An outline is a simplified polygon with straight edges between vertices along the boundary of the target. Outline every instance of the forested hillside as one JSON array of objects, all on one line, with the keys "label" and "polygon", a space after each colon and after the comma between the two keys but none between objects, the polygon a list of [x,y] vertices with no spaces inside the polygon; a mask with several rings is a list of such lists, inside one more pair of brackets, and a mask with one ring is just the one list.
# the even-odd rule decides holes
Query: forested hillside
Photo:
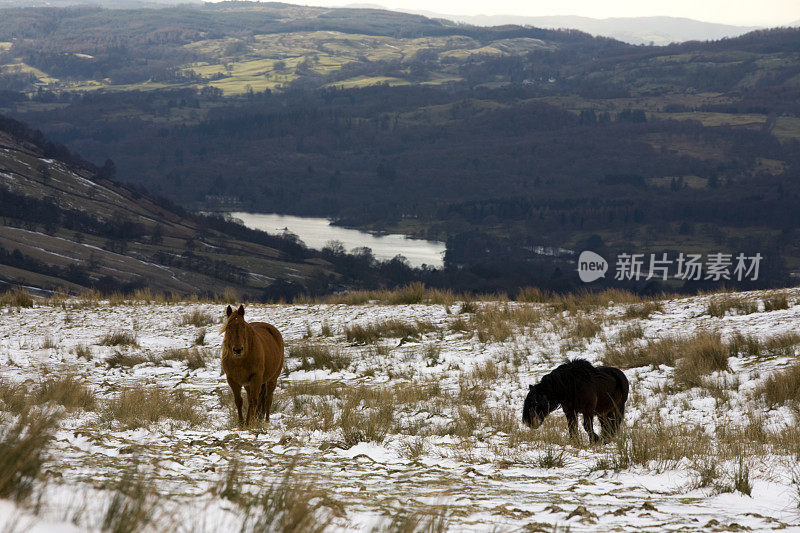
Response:
[{"label": "forested hillside", "polygon": [[279,4],[225,3],[160,10],[112,11],[91,8],[8,10],[0,26],[0,40],[6,40],[1,108],[96,161],[112,158],[119,180],[141,186],[192,209],[233,209],[333,217],[345,224],[448,240],[447,266],[479,268],[486,279],[549,278],[557,267],[535,268],[541,245],[577,250],[588,243],[601,252],[759,252],[768,257],[764,283],[786,283],[800,266],[797,232],[800,179],[800,29],[760,30],[735,39],[657,47],[634,46],[577,32],[515,27],[478,28],[392,12],[298,7]]}]

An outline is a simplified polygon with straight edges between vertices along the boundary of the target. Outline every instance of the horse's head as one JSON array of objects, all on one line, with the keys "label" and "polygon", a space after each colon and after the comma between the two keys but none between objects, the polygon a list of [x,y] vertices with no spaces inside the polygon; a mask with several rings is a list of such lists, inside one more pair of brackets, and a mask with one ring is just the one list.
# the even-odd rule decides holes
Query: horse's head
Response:
[{"label": "horse's head", "polygon": [[558,404],[554,404],[550,401],[541,384],[529,386],[529,392],[525,400],[523,408],[523,422],[534,429],[538,428],[542,423],[547,415],[558,407]]},{"label": "horse's head", "polygon": [[223,330],[224,334],[223,343],[223,353],[227,353],[239,358],[248,351],[248,345],[249,341],[247,325],[244,319],[244,308],[242,304],[235,312],[229,304],[226,311],[228,317]]}]

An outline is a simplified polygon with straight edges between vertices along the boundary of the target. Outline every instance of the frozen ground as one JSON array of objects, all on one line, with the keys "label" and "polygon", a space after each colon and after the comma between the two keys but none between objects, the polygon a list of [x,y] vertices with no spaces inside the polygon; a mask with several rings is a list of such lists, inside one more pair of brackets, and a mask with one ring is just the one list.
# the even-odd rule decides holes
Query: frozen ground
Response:
[{"label": "frozen ground", "polygon": [[[630,440],[595,446],[567,440],[564,416],[555,412],[538,432],[524,429],[519,422],[522,402],[530,385],[567,357],[581,356],[598,363],[626,329],[640,324],[643,340],[690,334],[703,329],[719,332],[725,342],[737,332],[765,338],[800,327],[800,291],[792,290],[789,309],[714,318],[705,313],[709,296],[669,300],[647,318],[625,318],[626,305],[613,304],[570,312],[549,311],[547,304],[473,303],[479,313],[530,311],[529,317],[512,321],[512,332],[502,342],[477,333],[482,318],[453,305],[248,305],[246,319],[268,321],[282,330],[290,354],[310,345],[337,356],[336,371],[289,357],[277,390],[271,423],[243,431],[232,424],[230,396],[219,366],[220,325],[225,305],[83,302],[0,309],[0,384],[24,383],[32,390],[46,379],[70,374],[88,386],[98,399],[96,408],[69,410],[50,444],[33,496],[20,503],[0,499],[0,530],[100,529],[123,473],[137,469],[147,475],[159,496],[148,530],[240,530],[246,511],[232,491],[250,495],[290,474],[308,492],[330,529],[362,530],[443,527],[457,531],[740,530],[800,530],[800,472],[796,447],[764,444],[757,453],[748,448],[738,459],[721,451],[727,433],[756,425],[768,433],[797,432],[797,409],[787,405],[769,407],[754,391],[768,376],[797,360],[797,346],[779,354],[730,357],[727,370],[706,377],[720,387],[671,388],[673,368],[663,365],[626,369],[633,390],[625,422],[626,431],[642,430],[661,419],[660,437],[692,451],[685,456],[621,462],[620,447],[641,445]],[[196,401],[204,418],[199,421],[167,419],[132,425],[109,418],[106,404],[130,388],[162,387]],[[344,328],[390,320],[433,325],[434,331],[360,345],[345,340]],[[205,326],[204,368],[190,369],[184,360],[161,360],[166,349],[194,347],[201,327],[181,324],[195,310],[212,314],[216,323]],[[139,346],[102,346],[101,337],[118,331],[134,332]],[[581,319],[603,326],[585,337],[569,334]],[[751,495],[730,488],[743,466],[747,472]],[[145,363],[109,365],[109,357],[143,356]],[[702,483],[703,465],[714,463],[712,480]],[[356,412],[356,424],[343,422],[342,409]],[[744,294],[763,309],[762,292]],[[235,491],[224,482],[236,464]],[[686,440],[708,437],[698,448]]]}]

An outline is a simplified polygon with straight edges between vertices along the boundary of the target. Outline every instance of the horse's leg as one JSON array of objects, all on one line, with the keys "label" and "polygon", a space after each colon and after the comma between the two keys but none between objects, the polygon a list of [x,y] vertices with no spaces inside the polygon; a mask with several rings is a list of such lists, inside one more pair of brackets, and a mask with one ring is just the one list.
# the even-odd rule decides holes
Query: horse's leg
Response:
[{"label": "horse's leg", "polygon": [[242,405],[243,401],[241,393],[241,385],[233,382],[229,377],[227,380],[229,385],[232,390],[234,397],[235,404],[237,409],[238,420],[239,426],[243,425]]},{"label": "horse's leg", "polygon": [[259,418],[265,419],[267,412],[266,402],[267,390],[267,384],[265,383],[261,385],[259,397],[258,414]]},{"label": "horse's leg", "polygon": [[578,428],[577,420],[577,416],[575,412],[571,410],[565,409],[564,413],[566,417],[568,425],[569,435],[572,440],[578,438],[578,433],[577,426]]},{"label": "horse's leg", "polygon": [[598,436],[594,431],[593,426],[593,419],[594,415],[585,413],[583,415],[583,424],[584,428],[588,434],[591,443],[595,443],[600,440]]},{"label": "horse's leg", "polygon": [[277,378],[269,381],[266,385],[265,411],[265,420],[269,421],[270,412],[273,399],[273,394],[277,384]]}]

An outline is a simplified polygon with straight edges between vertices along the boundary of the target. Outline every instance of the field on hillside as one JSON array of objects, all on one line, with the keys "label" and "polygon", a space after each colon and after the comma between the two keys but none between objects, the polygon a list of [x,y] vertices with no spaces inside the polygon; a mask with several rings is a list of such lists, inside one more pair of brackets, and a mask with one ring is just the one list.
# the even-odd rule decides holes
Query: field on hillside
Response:
[{"label": "field on hillside", "polygon": [[[800,361],[800,289],[644,301],[627,293],[548,299],[531,290],[526,302],[456,300],[445,294],[390,293],[319,303],[245,306],[248,321],[265,320],[282,330],[287,346],[286,370],[279,382],[271,422],[244,431],[236,427],[232,398],[219,365],[223,303],[65,299],[35,301],[6,295],[0,310],[0,528],[4,531],[48,530],[53,527],[81,530],[273,531],[306,530],[428,531],[769,530],[800,531]],[[632,386],[623,431],[612,443],[591,446],[582,430],[580,441],[570,441],[560,409],[535,432],[521,425],[521,405],[529,387],[564,359],[577,357],[622,367]]]}]

